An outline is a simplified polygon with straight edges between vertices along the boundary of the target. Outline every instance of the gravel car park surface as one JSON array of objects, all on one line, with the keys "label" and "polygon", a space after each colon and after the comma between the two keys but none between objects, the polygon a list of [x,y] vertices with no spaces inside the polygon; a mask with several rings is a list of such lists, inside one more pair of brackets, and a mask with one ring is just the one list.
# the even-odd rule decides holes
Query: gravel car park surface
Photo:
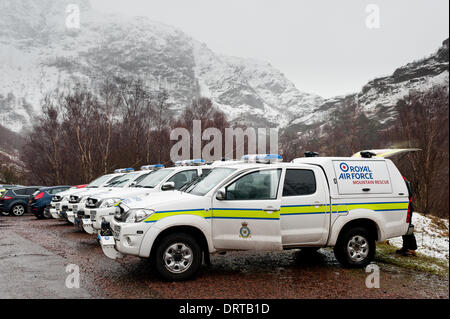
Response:
[{"label": "gravel car park surface", "polygon": [[[104,256],[95,236],[86,234],[61,220],[38,220],[33,216],[13,217],[0,217],[0,260],[6,256],[12,257],[6,246],[1,244],[9,234],[13,233],[24,241],[42,248],[48,254],[66,264],[77,264],[80,268],[82,294],[74,297],[85,298],[89,295],[94,298],[330,298],[449,298],[449,278],[378,262],[381,270],[379,289],[366,289],[365,281],[368,274],[362,269],[343,269],[337,262],[329,249],[321,249],[318,254],[308,256],[297,250],[277,252],[232,252],[225,255],[213,255],[211,266],[203,266],[196,279],[185,282],[163,282],[151,270],[147,260],[128,256],[123,259],[115,261]],[[55,275],[60,280],[65,280],[64,266],[46,270],[64,273]],[[1,270],[20,280],[16,273],[21,269],[10,268]],[[1,280],[0,291],[6,289],[8,284]],[[47,282],[45,277],[39,277],[41,287]],[[5,297],[14,298],[18,296],[17,290],[14,295]],[[30,278],[23,286],[26,291]],[[61,294],[61,298],[74,296]]]}]

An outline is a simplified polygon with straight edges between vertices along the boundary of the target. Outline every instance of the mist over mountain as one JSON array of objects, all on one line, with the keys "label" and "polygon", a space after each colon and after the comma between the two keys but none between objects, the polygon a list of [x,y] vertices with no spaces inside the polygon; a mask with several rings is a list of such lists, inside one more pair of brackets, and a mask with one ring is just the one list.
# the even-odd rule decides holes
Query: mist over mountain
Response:
[{"label": "mist over mountain", "polygon": [[[422,60],[413,62],[399,68],[391,75],[375,79],[366,84],[361,91],[354,94],[327,99],[301,91],[279,71],[266,62],[221,55],[176,28],[141,17],[132,18],[96,12],[90,5],[88,0],[0,0],[0,125],[19,133],[31,123],[32,118],[40,113],[42,97],[52,92],[70,90],[76,82],[94,88],[98,80],[108,77],[141,78],[150,89],[158,90],[161,86],[168,90],[173,111],[178,114],[191,103],[192,99],[202,96],[209,97],[228,117],[232,122],[261,127],[277,127],[300,131],[310,125],[326,121],[329,113],[350,100],[357,100],[370,117],[376,117],[387,123],[392,117],[393,105],[411,90],[425,90],[435,84],[448,85],[448,39],[437,52]],[[65,22],[67,17],[66,8],[67,4],[78,4],[80,8],[80,29],[67,29]]]},{"label": "mist over mountain", "polygon": [[394,116],[396,102],[407,95],[412,90],[425,91],[436,85],[449,86],[449,39],[446,39],[438,50],[427,57],[407,64],[398,68],[390,75],[373,79],[363,86],[360,92],[348,95],[327,99],[321,104],[310,110],[310,113],[305,116],[300,116],[287,125],[287,129],[295,131],[300,131],[312,125],[316,125],[326,122],[330,113],[346,104],[353,102],[360,105],[365,114],[370,118],[376,118],[381,124],[389,125]]},{"label": "mist over mountain", "polygon": [[[0,0],[0,41],[2,48],[0,55],[0,105],[1,109],[0,124],[16,132],[20,132],[40,110],[40,102],[44,95],[57,89],[61,91],[67,90],[76,82],[92,87],[97,79],[116,76],[140,78],[151,88],[156,90],[162,86],[168,90],[174,110],[178,112],[190,104],[192,99],[202,96],[210,97],[227,115],[230,120],[246,124],[270,126],[283,126],[324,101],[319,96],[302,92],[280,72],[265,62],[216,54],[206,46],[177,29],[142,17],[129,18],[118,15],[106,15],[92,10],[88,1],[32,0],[11,1]],[[80,7],[80,30],[68,30],[65,25],[66,7],[68,3],[77,3]]]}]

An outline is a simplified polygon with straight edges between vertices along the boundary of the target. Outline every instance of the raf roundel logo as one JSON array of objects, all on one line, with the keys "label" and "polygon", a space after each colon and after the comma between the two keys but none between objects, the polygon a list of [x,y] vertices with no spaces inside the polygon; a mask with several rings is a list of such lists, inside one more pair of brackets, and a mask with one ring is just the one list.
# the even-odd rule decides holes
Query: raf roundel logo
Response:
[{"label": "raf roundel logo", "polygon": [[341,163],[340,166],[341,171],[346,172],[349,170],[349,166],[345,163]]},{"label": "raf roundel logo", "polygon": [[244,223],[243,221],[242,226],[240,229],[240,237],[245,238],[249,238],[251,233],[250,228],[249,230],[248,225],[245,221]]}]

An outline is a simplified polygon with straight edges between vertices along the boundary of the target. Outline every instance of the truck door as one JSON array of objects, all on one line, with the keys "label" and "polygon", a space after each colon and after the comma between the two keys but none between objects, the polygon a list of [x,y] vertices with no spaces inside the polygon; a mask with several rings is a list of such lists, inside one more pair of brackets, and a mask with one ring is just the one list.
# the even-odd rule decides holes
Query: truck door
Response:
[{"label": "truck door", "polygon": [[279,187],[282,170],[275,168],[249,172],[236,178],[221,189],[224,193],[224,198],[219,200],[214,196],[212,203],[212,228],[214,245],[216,249],[241,249],[246,250],[250,249],[263,250],[282,250],[280,227],[280,198]]},{"label": "truck door", "polygon": [[330,214],[328,188],[324,174],[319,167],[306,167],[290,168],[286,169],[285,177],[283,183],[283,187],[281,203],[281,232],[283,245],[321,245],[325,243],[327,239],[330,219]]}]

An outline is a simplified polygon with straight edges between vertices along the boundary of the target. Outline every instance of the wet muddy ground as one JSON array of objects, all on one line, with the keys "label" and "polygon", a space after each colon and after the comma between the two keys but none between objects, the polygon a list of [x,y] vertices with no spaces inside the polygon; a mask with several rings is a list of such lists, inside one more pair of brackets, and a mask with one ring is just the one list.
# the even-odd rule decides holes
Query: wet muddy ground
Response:
[{"label": "wet muddy ground", "polygon": [[[334,298],[449,298],[449,286],[448,276],[444,277],[378,262],[380,269],[380,288],[368,289],[365,284],[368,273],[363,269],[343,269],[336,261],[331,250],[322,248],[316,255],[307,255],[298,250],[275,252],[234,252],[223,255],[212,255],[212,266],[203,266],[197,277],[193,280],[185,282],[163,282],[154,274],[147,260],[129,256],[117,261],[111,260],[104,256],[95,236],[87,234],[60,220],[38,220],[31,216],[18,217],[0,217],[0,237],[12,232],[53,254],[57,255],[66,264],[75,264],[80,267],[81,287],[87,291],[92,298]],[[0,258],[5,251],[0,245]]]}]

